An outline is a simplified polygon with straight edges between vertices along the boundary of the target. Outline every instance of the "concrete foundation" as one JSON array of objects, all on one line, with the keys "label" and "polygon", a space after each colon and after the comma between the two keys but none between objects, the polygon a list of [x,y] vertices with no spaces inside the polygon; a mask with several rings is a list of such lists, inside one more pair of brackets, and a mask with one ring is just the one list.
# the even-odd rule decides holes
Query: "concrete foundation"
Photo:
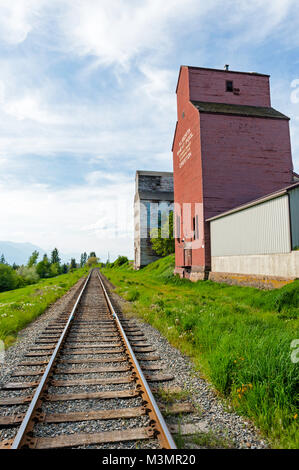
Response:
[{"label": "concrete foundation", "polygon": [[299,251],[292,251],[288,253],[276,254],[252,255],[224,256],[216,257],[212,257],[212,267],[211,271],[214,273],[231,273],[253,275],[292,279],[299,278]]},{"label": "concrete foundation", "polygon": [[232,273],[227,273],[211,272],[209,275],[209,280],[216,282],[222,282],[226,283],[230,285],[235,285],[253,287],[261,289],[271,289],[280,288],[289,283],[293,282],[295,278],[288,278],[265,276],[261,276],[244,274]]},{"label": "concrete foundation", "polygon": [[293,252],[282,254],[254,255],[236,256],[212,257],[212,271],[207,271],[193,270],[192,268],[176,267],[174,273],[182,278],[186,278],[193,282],[207,280],[207,279],[216,282],[224,282],[233,285],[249,286],[264,289],[268,289],[279,288],[299,278],[299,251],[291,251]]},{"label": "concrete foundation", "polygon": [[174,272],[175,275],[179,275],[181,277],[179,278],[184,278],[188,279],[193,282],[195,282],[201,280],[207,280],[209,276],[209,271],[205,270],[204,268],[195,266],[195,267],[190,268],[182,267],[175,267]]}]

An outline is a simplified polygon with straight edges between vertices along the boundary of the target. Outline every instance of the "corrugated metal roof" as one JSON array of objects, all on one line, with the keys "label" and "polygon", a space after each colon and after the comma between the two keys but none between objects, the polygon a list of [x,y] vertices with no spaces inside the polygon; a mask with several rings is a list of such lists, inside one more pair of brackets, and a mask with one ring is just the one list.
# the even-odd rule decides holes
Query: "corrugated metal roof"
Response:
[{"label": "corrugated metal roof", "polygon": [[197,108],[199,112],[203,113],[222,114],[226,114],[242,116],[263,118],[282,119],[289,120],[290,118],[271,107],[262,107],[245,105],[241,105],[222,103],[207,102],[195,101],[190,102]]},{"label": "corrugated metal roof", "polygon": [[276,198],[284,194],[285,194],[295,188],[299,187],[299,182],[298,182],[291,185],[284,187],[277,191],[264,196],[255,200],[253,200],[245,204],[238,206],[237,207],[230,210],[217,215],[208,219],[206,219],[206,221],[210,221],[223,217],[232,213],[240,211],[252,206],[262,203],[268,200]]}]

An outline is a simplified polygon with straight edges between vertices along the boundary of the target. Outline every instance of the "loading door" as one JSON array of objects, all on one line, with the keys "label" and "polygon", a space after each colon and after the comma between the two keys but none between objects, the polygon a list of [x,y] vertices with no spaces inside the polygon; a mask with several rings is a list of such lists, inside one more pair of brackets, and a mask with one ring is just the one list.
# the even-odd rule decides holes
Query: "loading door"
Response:
[{"label": "loading door", "polygon": [[191,249],[187,248],[189,249],[184,249],[184,266],[192,266],[192,249]]}]

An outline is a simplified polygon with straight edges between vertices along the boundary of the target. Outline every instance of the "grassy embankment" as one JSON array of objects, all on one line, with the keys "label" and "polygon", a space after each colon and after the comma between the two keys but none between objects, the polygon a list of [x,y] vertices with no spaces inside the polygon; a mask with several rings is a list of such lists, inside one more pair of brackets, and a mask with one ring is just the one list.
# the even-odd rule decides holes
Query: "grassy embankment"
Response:
[{"label": "grassy embankment", "polygon": [[60,275],[56,277],[41,280],[37,283],[18,289],[0,293],[0,340],[4,341],[6,347],[10,346],[15,340],[19,331],[45,311],[47,307],[65,294],[80,278],[88,273],[89,268],[81,268],[67,274]]},{"label": "grassy embankment", "polygon": [[172,344],[191,357],[196,369],[213,384],[219,395],[226,398],[235,411],[252,419],[275,447],[288,448],[299,448],[298,420],[298,378],[299,363],[292,363],[290,345],[293,339],[299,338],[299,280],[278,290],[266,291],[251,288],[219,284],[208,281],[193,283],[173,276],[174,256],[171,255],[152,264],[137,273],[127,264],[118,268],[102,269],[102,271],[116,287],[116,292],[127,300],[131,301],[130,310],[135,314],[161,331]]}]

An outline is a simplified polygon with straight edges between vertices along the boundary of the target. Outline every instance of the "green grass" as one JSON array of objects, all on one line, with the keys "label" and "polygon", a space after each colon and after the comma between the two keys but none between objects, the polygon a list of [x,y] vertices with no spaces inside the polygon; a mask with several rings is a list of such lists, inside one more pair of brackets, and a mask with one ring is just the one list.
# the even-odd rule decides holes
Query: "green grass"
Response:
[{"label": "green grass", "polygon": [[188,390],[176,390],[174,391],[166,389],[162,387],[160,387],[155,393],[156,396],[161,399],[164,403],[168,403],[169,404],[174,403],[179,400],[182,400],[187,399],[190,395],[190,391]]},{"label": "green grass", "polygon": [[194,444],[198,447],[208,449],[226,449],[233,448],[234,444],[232,440],[227,437],[219,436],[214,432],[210,430],[209,432],[199,432],[195,434],[188,436],[183,435],[179,432],[175,437],[176,444],[179,449],[184,449],[188,445],[189,448],[194,448]]},{"label": "green grass", "polygon": [[292,362],[290,345],[293,339],[299,338],[299,280],[293,282],[280,289],[265,291],[247,287],[232,286],[205,281],[194,283],[173,276],[174,256],[170,255],[136,272],[127,264],[118,268],[105,269],[101,270],[116,287],[116,292],[124,298],[133,301],[130,305],[130,309],[133,313],[160,330],[174,346],[178,347],[183,353],[190,356],[199,372],[211,382],[220,395],[230,403],[235,411],[250,418],[270,440],[273,447],[292,448],[299,448],[298,418],[294,418],[298,412],[298,401],[299,365]]},{"label": "green grass", "polygon": [[47,307],[65,294],[80,278],[88,273],[88,268],[81,268],[70,273],[47,279],[42,280],[35,284],[22,288],[0,293],[0,339],[4,341],[5,347],[11,346],[17,338],[17,333],[29,323],[35,319],[45,311]]}]

